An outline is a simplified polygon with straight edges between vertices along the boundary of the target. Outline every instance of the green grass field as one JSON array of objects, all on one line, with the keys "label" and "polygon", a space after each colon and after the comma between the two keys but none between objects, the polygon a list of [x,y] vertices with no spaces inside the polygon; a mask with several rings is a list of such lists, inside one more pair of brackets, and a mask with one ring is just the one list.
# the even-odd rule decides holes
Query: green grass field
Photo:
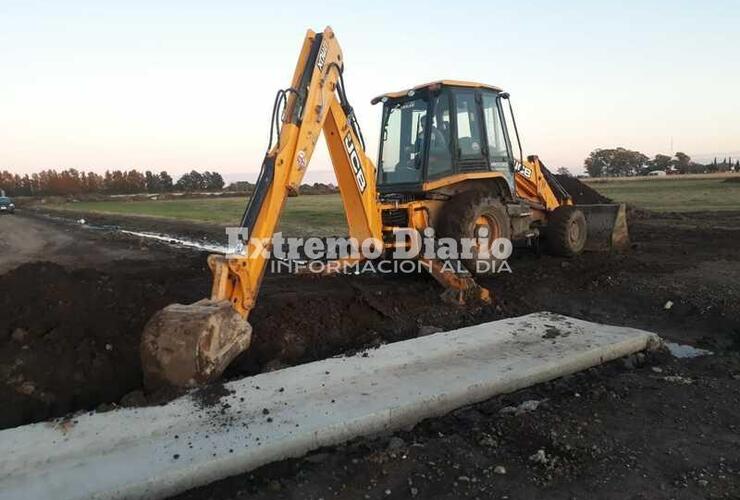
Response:
[{"label": "green grass field", "polygon": [[723,182],[724,178],[704,178],[696,179],[689,176],[684,177],[624,179],[610,179],[606,181],[589,181],[588,185],[608,197],[618,202],[624,202],[642,208],[655,211],[670,212],[740,210],[740,183]]},{"label": "green grass field", "polygon": [[[707,211],[740,210],[740,183],[726,183],[720,178],[656,178],[592,180],[588,184],[613,200],[656,211]],[[242,198],[199,198],[189,199],[133,201],[128,200],[84,201],[73,203],[46,204],[46,208],[78,212],[165,218],[210,223],[220,226],[232,226],[238,223],[247,202]],[[340,195],[313,195],[288,199],[280,230],[289,235],[298,236],[318,235],[325,236],[347,234],[347,228]]]},{"label": "green grass field", "polygon": [[[130,201],[109,200],[105,201],[83,201],[72,203],[45,205],[46,208],[106,214],[154,217],[210,223],[221,226],[235,226],[239,222],[247,203],[245,198],[201,198],[193,199]],[[289,198],[286,205],[285,213],[280,225],[280,230],[287,234],[298,236],[319,235],[326,236],[347,234],[347,227],[340,195],[314,195]]]}]

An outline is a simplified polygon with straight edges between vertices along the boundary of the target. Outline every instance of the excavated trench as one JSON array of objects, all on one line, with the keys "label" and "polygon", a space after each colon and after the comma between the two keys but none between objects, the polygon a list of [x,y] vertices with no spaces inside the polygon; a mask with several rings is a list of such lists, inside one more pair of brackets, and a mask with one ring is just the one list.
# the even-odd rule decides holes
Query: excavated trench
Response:
[{"label": "excavated trench", "polygon": [[[205,254],[184,255],[179,251],[177,257],[166,262],[119,261],[104,271],[93,269],[68,269],[52,262],[24,264],[0,277],[0,289],[14,291],[0,296],[0,315],[4,320],[0,330],[0,365],[5,384],[0,385],[0,427],[6,428],[59,416],[79,410],[104,409],[113,404],[140,404],[159,401],[171,395],[143,395],[138,349],[139,339],[144,325],[154,312],[168,304],[194,302],[208,294],[210,275],[204,267]],[[467,311],[439,304],[435,285],[427,278],[395,280],[363,276],[326,278],[281,275],[266,277],[258,306],[249,317],[255,332],[253,346],[228,369],[226,377],[231,378],[339,354],[359,348],[411,337],[426,332],[484,321],[497,315],[495,310],[476,309]]]},{"label": "excavated trench", "polygon": [[[438,331],[546,309],[589,320],[649,329],[674,339],[721,349],[740,347],[740,312],[736,306],[740,292],[731,271],[738,265],[735,234],[725,228],[740,227],[740,214],[725,214],[720,224],[712,214],[658,215],[634,212],[631,217],[631,231],[636,246],[625,255],[587,254],[571,261],[524,252],[511,259],[512,273],[482,280],[497,298],[493,306],[470,308],[450,307],[439,300],[439,287],[427,276],[317,276],[268,275],[250,320],[255,331],[254,345],[227,370],[226,378],[234,378]],[[0,375],[0,429],[65,415],[71,412],[160,402],[171,394],[143,394],[138,350],[140,333],[147,320],[157,310],[173,302],[190,303],[208,295],[211,277],[205,263],[207,254],[133,236],[113,236],[108,232],[69,228],[43,221],[49,235],[62,230],[74,236],[73,244],[39,258],[0,275]],[[74,247],[86,241],[106,250],[106,260],[99,261]],[[169,229],[163,222],[159,229],[170,234],[182,234],[182,223]],[[701,274],[687,271],[687,262],[702,262]],[[675,304],[668,313],[663,307],[668,299]]]}]

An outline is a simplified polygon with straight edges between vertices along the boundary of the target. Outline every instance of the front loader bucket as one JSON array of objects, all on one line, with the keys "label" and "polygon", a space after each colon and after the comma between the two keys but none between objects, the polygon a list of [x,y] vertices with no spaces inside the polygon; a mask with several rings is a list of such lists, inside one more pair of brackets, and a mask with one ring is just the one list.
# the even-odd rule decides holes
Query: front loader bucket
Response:
[{"label": "front loader bucket", "polygon": [[585,247],[586,251],[605,251],[614,250],[619,251],[627,249],[630,243],[626,215],[626,208],[624,204],[587,204],[575,206],[584,213],[587,224],[587,231],[588,237]]}]

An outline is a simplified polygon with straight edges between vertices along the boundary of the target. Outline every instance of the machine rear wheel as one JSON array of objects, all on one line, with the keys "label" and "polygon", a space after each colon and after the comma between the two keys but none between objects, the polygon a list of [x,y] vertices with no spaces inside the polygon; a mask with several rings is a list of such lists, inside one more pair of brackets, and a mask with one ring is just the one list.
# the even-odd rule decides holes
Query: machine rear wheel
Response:
[{"label": "machine rear wheel", "polygon": [[545,237],[547,248],[551,254],[566,257],[572,257],[579,254],[583,251],[587,238],[587,224],[583,212],[574,206],[560,206],[550,213],[545,231]]},{"label": "machine rear wheel", "polygon": [[480,191],[470,191],[458,195],[450,201],[444,210],[444,214],[437,230],[438,237],[454,238],[458,243],[464,238],[476,239],[480,242],[473,248],[474,258],[461,258],[460,260],[471,273],[477,275],[487,275],[495,272],[500,262],[489,250],[485,252],[482,245],[487,243],[489,247],[498,238],[511,238],[511,223],[505,206],[499,197]]}]

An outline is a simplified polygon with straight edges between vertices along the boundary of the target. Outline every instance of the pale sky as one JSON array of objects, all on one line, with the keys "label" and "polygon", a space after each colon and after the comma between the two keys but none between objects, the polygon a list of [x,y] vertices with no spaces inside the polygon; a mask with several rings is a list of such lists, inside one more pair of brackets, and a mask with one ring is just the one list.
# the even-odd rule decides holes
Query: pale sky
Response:
[{"label": "pale sky", "polygon": [[[652,155],[677,150],[693,155],[740,153],[740,3],[736,1],[613,1],[507,2],[485,1],[360,2],[226,1],[68,1],[0,0],[0,168],[24,174],[46,168],[169,170],[173,175],[192,169],[221,171],[227,178],[256,176],[266,147],[272,102],[277,89],[288,86],[305,30],[332,26],[345,53],[347,90],[366,137],[371,158],[377,157],[380,108],[369,103],[375,95],[442,78],[479,81],[501,86],[511,93],[525,154],[538,154],[548,166],[581,170],[584,157],[594,148],[624,146]],[[321,173],[331,169],[323,146],[310,166],[308,180],[326,180]]]}]

